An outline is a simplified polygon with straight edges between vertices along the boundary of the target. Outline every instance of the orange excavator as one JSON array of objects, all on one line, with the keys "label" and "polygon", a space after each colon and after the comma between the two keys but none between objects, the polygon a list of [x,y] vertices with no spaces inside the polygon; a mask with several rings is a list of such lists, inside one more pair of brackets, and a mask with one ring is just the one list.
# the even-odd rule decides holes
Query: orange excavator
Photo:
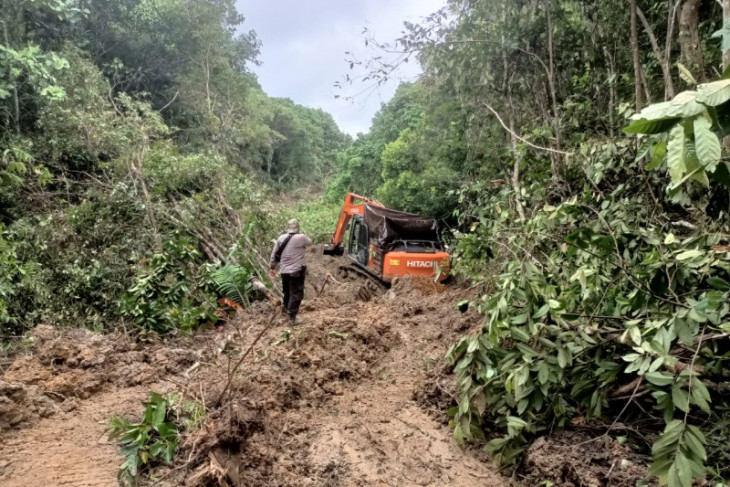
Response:
[{"label": "orange excavator", "polygon": [[[349,192],[346,197],[330,244],[325,246],[324,253],[328,255],[346,255],[351,261],[351,265],[340,267],[340,274],[347,274],[348,269],[374,278],[387,284],[397,277],[406,276],[424,276],[439,282],[446,279],[450,270],[450,257],[444,248],[438,233],[438,226],[436,220],[385,208],[381,203]],[[349,227],[349,235],[345,235]]]}]

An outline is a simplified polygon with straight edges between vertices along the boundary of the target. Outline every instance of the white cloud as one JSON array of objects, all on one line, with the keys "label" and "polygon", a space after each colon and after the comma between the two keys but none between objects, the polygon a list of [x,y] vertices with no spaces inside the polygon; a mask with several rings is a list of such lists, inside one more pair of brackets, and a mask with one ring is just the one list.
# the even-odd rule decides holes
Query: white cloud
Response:
[{"label": "white cloud", "polygon": [[[261,59],[264,64],[256,70],[263,88],[271,96],[290,98],[300,104],[322,109],[332,114],[342,130],[352,134],[368,131],[372,117],[381,105],[392,96],[399,80],[414,80],[420,71],[415,63],[405,65],[396,78],[385,85],[361,95],[350,101],[333,98],[340,92],[333,88],[333,83],[342,79],[349,69],[345,61],[345,52],[349,51],[364,57],[368,55],[361,33],[365,26],[381,41],[390,41],[400,36],[406,19],[414,22],[444,6],[445,0],[314,0],[302,1],[290,0],[248,1],[238,0],[238,9],[248,19],[242,28],[255,30],[263,43]],[[362,90],[362,87],[352,87],[348,94]]]}]

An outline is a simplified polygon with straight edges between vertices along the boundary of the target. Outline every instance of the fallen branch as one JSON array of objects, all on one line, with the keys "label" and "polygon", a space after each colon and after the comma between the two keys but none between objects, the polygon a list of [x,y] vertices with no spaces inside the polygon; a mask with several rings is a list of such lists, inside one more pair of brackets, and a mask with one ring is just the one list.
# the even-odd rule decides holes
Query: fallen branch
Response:
[{"label": "fallen branch", "polygon": [[534,144],[523,138],[516,133],[507,126],[503,121],[498,112],[489,105],[485,103],[486,108],[490,110],[495,116],[504,129],[508,132],[515,138],[535,149],[553,153],[571,156],[574,154],[572,153],[563,151],[546,147],[539,146]]},{"label": "fallen branch", "polygon": [[229,371],[227,382],[220,396],[216,402],[214,407],[219,407],[222,403],[226,395],[229,390],[236,372],[243,362],[263,336],[275,322],[276,315],[279,314],[279,310],[275,309],[272,313],[267,323],[233,368]]}]

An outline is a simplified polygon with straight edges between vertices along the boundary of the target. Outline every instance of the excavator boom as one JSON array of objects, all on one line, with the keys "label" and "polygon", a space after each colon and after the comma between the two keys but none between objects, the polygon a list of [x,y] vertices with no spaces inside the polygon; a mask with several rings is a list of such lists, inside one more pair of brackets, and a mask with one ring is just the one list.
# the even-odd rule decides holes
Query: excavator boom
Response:
[{"label": "excavator boom", "polygon": [[343,251],[342,244],[348,224],[353,215],[360,215],[364,214],[364,205],[367,204],[374,206],[384,207],[382,204],[365,197],[352,193],[347,193],[337,224],[336,229],[332,237],[330,244],[326,245],[324,251],[325,255],[342,255]]}]

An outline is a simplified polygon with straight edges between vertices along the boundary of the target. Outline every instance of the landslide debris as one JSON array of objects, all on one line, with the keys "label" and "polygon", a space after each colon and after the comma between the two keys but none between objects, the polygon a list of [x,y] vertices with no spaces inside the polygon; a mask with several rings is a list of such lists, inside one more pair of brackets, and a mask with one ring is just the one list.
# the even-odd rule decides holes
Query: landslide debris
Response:
[{"label": "landslide debris", "polygon": [[[114,413],[138,421],[147,391],[178,392],[207,408],[202,426],[183,436],[173,464],[145,471],[139,485],[172,486],[368,486],[372,485],[493,487],[509,485],[483,452],[455,445],[445,411],[455,404],[453,374],[442,358],[455,339],[479,326],[483,317],[472,311],[458,312],[456,303],[469,296],[466,288],[437,286],[429,281],[398,279],[388,291],[366,302],[356,298],[360,282],[335,278],[340,260],[311,252],[302,324],[291,328],[270,303],[260,301],[233,318],[223,327],[199,332],[190,337],[150,340],[121,333],[101,335],[85,330],[58,330],[44,326],[34,329],[26,348],[0,378],[0,440],[11,446],[0,450],[9,463],[0,473],[3,486],[27,485],[30,478],[53,486],[57,470],[73,472],[72,478],[90,485],[116,485],[112,466],[122,464],[115,445],[104,440],[105,421]],[[557,485],[630,485],[621,479],[640,479],[644,472],[627,451],[595,445],[593,449],[553,448],[555,441],[571,442],[557,437],[536,441],[525,458],[524,485],[539,485],[545,479]],[[232,378],[228,372],[263,330],[263,336]],[[42,460],[26,453],[37,447],[49,452]],[[222,403],[217,401],[230,378],[232,386]],[[74,437],[99,439],[81,445]],[[65,433],[72,424],[75,435]]]},{"label": "landslide debris", "polygon": [[177,374],[189,367],[199,358],[200,353],[184,346],[190,339],[148,342],[136,340],[122,333],[103,335],[82,329],[60,330],[41,324],[31,332],[28,338],[28,349],[14,360],[0,380],[0,431],[7,428],[28,426],[42,417],[48,417],[60,411],[69,411],[76,408],[80,400],[87,399],[103,390],[110,390],[154,383],[164,377]]}]

